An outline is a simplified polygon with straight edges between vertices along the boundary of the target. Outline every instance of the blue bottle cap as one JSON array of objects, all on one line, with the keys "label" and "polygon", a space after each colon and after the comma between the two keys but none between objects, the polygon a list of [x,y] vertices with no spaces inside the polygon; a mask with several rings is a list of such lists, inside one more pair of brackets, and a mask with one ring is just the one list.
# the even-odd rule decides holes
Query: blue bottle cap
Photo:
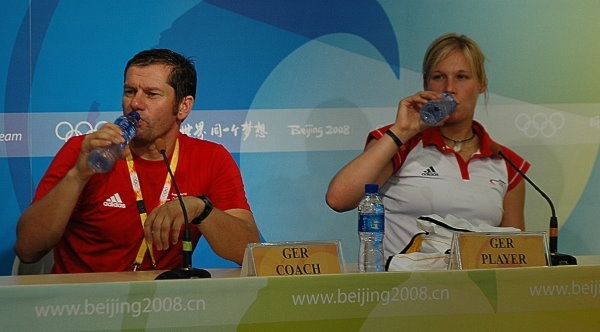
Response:
[{"label": "blue bottle cap", "polygon": [[131,117],[133,118],[137,121],[139,121],[141,118],[138,112],[136,111],[132,111],[125,115],[129,116],[127,117]]},{"label": "blue bottle cap", "polygon": [[372,184],[365,184],[365,193],[378,193],[379,186],[380,185],[371,183]]}]

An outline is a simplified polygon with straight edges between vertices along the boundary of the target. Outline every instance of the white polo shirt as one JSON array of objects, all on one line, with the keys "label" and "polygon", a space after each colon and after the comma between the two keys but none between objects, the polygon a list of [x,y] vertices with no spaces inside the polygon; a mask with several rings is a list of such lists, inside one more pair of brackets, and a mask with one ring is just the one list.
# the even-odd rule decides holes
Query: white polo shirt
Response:
[{"label": "white polo shirt", "polygon": [[[492,140],[481,124],[473,122],[473,130],[480,138],[480,148],[469,161],[465,162],[458,153],[445,145],[439,127],[431,127],[420,133],[404,144],[393,157],[394,173],[381,188],[380,192],[385,208],[386,217],[384,247],[386,257],[402,252],[414,235],[423,232],[417,227],[416,218],[425,215],[436,214],[442,217],[449,215],[466,219],[474,225],[485,224],[499,227],[503,214],[503,200],[507,191],[515,187],[523,178],[500,157],[494,155],[490,147]],[[525,172],[529,169],[530,164],[510,149],[499,145],[506,156]],[[370,132],[368,140],[381,138],[390,125]]]}]

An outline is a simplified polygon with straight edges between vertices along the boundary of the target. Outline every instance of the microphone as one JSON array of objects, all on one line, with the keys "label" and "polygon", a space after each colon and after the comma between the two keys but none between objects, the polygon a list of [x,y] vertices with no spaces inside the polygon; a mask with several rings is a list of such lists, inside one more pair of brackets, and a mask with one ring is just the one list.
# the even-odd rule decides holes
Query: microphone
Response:
[{"label": "microphone", "polygon": [[183,264],[183,268],[163,272],[155,278],[156,280],[165,279],[175,279],[210,278],[211,274],[207,270],[192,268],[192,254],[193,248],[187,211],[173,173],[170,167],[169,161],[166,152],[166,144],[163,138],[158,138],[155,142],[155,146],[161,154],[166,165],[167,170],[170,177],[182,211],[184,220],[184,232],[182,238]]},{"label": "microphone", "polygon": [[549,226],[549,248],[551,261],[551,265],[555,266],[558,265],[577,265],[576,257],[565,254],[558,253],[558,220],[556,214],[554,205],[548,195],[537,186],[517,165],[504,154],[501,147],[496,142],[491,142],[490,147],[494,155],[498,155],[503,159],[527,181],[548,203],[551,210],[551,214]]}]

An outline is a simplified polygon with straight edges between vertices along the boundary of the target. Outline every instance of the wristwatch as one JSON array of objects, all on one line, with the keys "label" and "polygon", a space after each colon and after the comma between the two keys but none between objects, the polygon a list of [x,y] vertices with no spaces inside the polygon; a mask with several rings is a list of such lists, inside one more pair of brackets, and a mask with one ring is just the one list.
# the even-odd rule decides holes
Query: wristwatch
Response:
[{"label": "wristwatch", "polygon": [[204,201],[205,205],[204,211],[198,216],[191,221],[192,224],[199,225],[203,220],[207,218],[212,211],[214,207],[212,203],[209,198],[204,195],[202,195],[197,197]]}]

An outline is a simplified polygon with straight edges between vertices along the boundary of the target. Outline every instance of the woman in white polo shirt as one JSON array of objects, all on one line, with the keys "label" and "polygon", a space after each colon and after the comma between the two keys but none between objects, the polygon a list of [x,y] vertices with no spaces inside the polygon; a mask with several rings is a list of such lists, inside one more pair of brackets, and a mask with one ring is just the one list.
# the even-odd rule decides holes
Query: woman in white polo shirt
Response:
[{"label": "woman in white polo shirt", "polygon": [[[370,133],[364,151],[339,171],[331,181],[326,196],[327,205],[339,212],[355,209],[364,193],[364,183],[378,183],[386,211],[386,219],[384,245],[386,257],[402,252],[415,234],[422,232],[417,226],[415,221],[418,216],[436,214],[442,217],[449,215],[465,219],[474,225],[507,226],[524,229],[524,217],[525,186],[521,176],[490,149],[493,141],[482,125],[474,120],[474,113],[479,95],[485,93],[487,88],[487,79],[484,65],[485,57],[476,42],[463,35],[447,34],[438,38],[429,47],[423,60],[423,78],[424,90],[401,100],[398,106],[395,122]],[[441,93],[450,93],[457,102],[456,111],[436,126],[429,127],[420,119],[420,109],[427,101],[442,98]],[[508,148],[498,145],[506,156],[518,165],[524,173],[529,169],[529,163]]]}]

